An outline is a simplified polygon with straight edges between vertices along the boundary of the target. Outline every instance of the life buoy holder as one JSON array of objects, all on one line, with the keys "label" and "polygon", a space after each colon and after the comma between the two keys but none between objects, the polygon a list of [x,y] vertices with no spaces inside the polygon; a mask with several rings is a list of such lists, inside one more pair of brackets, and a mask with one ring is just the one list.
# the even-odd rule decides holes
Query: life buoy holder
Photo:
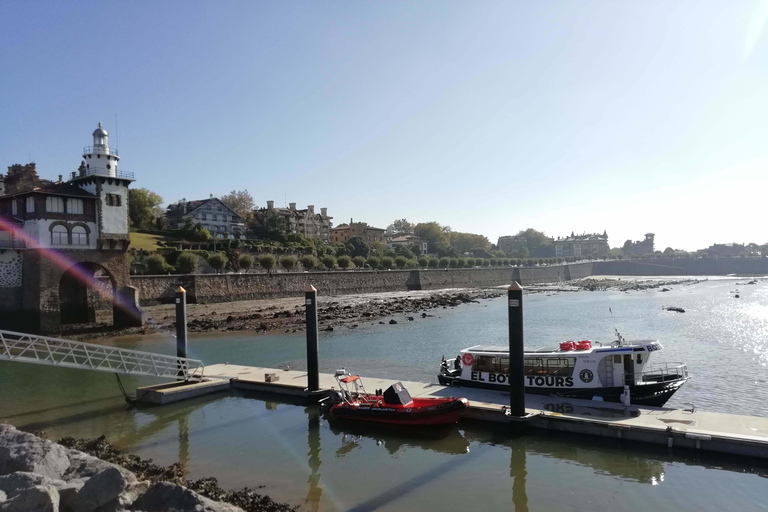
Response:
[{"label": "life buoy holder", "polygon": [[465,366],[472,366],[474,359],[473,355],[470,353],[465,353],[462,357],[462,361],[464,365]]}]

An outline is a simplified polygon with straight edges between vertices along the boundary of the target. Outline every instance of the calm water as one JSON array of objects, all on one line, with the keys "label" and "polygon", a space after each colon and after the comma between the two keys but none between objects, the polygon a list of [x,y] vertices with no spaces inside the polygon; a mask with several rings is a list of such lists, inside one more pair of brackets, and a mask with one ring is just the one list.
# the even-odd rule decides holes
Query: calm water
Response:
[{"label": "calm water", "polygon": [[[436,510],[454,506],[501,510],[768,510],[768,469],[754,462],[704,457],[653,447],[588,438],[538,435],[510,438],[505,432],[466,422],[426,437],[415,432],[397,433],[331,425],[311,409],[254,395],[219,395],[160,407],[126,408],[113,375],[0,362],[0,419],[21,427],[45,429],[50,437],[107,435],[118,446],[166,465],[181,460],[193,478],[214,475],[227,487],[264,485],[262,492],[309,510]],[[765,387],[768,358],[768,281],[745,287],[747,280],[717,280],[690,286],[675,285],[670,292],[583,292],[525,296],[526,345],[535,348],[566,339],[612,340],[614,326],[627,338],[657,338],[666,349],[655,356],[656,361],[686,361],[694,378],[668,403],[675,407],[691,401],[704,410],[768,416]],[[440,356],[453,357],[459,349],[477,343],[506,344],[506,310],[503,298],[431,312],[435,317],[408,322],[397,316],[398,325],[361,324],[357,329],[340,329],[321,336],[321,372],[341,366],[364,375],[433,382]],[[303,368],[304,337],[242,334],[193,336],[189,354],[210,363],[222,362]],[[170,335],[153,338],[112,340],[118,345],[171,354],[175,347]],[[128,388],[154,382],[150,379],[122,378]],[[683,307],[685,314],[662,311],[662,306]]]}]

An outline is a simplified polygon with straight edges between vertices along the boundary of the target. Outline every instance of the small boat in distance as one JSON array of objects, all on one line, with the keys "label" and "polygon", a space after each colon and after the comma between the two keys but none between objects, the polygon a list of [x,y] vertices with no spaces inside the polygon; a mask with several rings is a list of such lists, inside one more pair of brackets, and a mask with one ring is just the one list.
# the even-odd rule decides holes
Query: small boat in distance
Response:
[{"label": "small boat in distance", "polygon": [[[662,344],[655,340],[626,341],[617,331],[617,340],[606,346],[596,341],[568,341],[560,343],[558,348],[524,351],[524,380],[527,393],[573,398],[622,402],[627,386],[630,403],[640,405],[663,406],[669,399],[689,378],[687,367],[684,363],[665,363],[649,364],[650,355],[663,349]],[[509,376],[509,346],[487,346],[477,345],[461,350],[451,369],[443,357],[438,378],[442,385],[477,387],[491,389],[507,389]]]},{"label": "small boat in distance", "polygon": [[360,376],[348,374],[344,368],[336,371],[335,376],[340,391],[333,391],[325,401],[331,417],[388,424],[407,425],[443,425],[456,423],[462,413],[469,405],[468,399],[451,397],[441,398],[413,398],[399,381],[385,390],[378,390],[374,393],[368,393],[365,389]]}]

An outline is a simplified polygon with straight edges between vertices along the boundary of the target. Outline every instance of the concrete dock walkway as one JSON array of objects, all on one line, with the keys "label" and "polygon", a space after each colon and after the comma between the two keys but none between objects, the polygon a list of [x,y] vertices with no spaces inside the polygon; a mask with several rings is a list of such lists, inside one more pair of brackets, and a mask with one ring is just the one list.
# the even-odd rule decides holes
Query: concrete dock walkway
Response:
[{"label": "concrete dock walkway", "polygon": [[[526,424],[533,428],[594,435],[706,451],[768,458],[768,418],[657,407],[624,406],[617,403],[563,398],[526,394],[526,411],[532,415]],[[307,397],[307,372],[228,364],[217,364],[205,367],[207,382],[199,383],[150,386],[136,391],[140,400],[159,404],[168,403],[228,389],[243,389],[292,396]],[[437,384],[401,381],[413,397],[434,397],[459,396],[468,398],[471,405],[464,417],[477,420],[500,423],[510,423],[509,417],[502,413],[502,406],[509,406],[509,393],[493,390],[458,387],[447,387]],[[368,391],[387,388],[396,380],[362,377]],[[320,388],[327,391],[337,387],[334,375],[320,373]],[[273,382],[267,382],[267,374],[277,377]]]}]

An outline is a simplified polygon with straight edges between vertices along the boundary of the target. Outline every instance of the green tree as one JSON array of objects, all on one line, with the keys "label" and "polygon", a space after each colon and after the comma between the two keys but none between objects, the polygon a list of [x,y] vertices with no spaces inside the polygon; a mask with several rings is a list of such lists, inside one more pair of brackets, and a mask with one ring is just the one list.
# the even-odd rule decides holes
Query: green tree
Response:
[{"label": "green tree", "polygon": [[428,243],[428,252],[433,253],[438,252],[438,249],[448,245],[448,241],[446,233],[450,232],[450,227],[442,226],[436,222],[428,222],[426,223],[420,223],[414,226],[414,235],[424,240]]},{"label": "green tree", "polygon": [[428,260],[428,264],[429,268],[437,268],[439,263],[439,261],[437,258],[431,257]]},{"label": "green tree", "polygon": [[414,258],[410,259],[409,258],[406,262],[406,268],[412,269],[414,268],[418,268],[419,264],[418,265],[418,260]]},{"label": "green tree", "polygon": [[450,265],[451,259],[448,257],[443,257],[439,258],[439,267],[442,268],[446,268]]},{"label": "green tree", "polygon": [[259,263],[261,267],[265,269],[269,274],[271,271],[275,266],[277,261],[275,256],[271,254],[264,254],[259,259]]},{"label": "green tree", "polygon": [[370,252],[370,248],[363,238],[359,237],[353,237],[346,241],[345,247],[348,251],[348,255],[352,257],[362,256],[363,257],[367,257]]},{"label": "green tree", "polygon": [[157,219],[163,216],[163,212],[160,206],[163,201],[162,197],[155,193],[145,188],[140,188],[136,189],[129,189],[128,194],[128,215],[131,226],[137,229],[154,229]]},{"label": "green tree", "polygon": [[147,265],[148,269],[151,274],[159,274],[164,273],[167,269],[167,264],[165,259],[163,255],[158,253],[152,253],[147,259]]},{"label": "green tree", "polygon": [[464,258],[457,258],[457,263],[456,267],[459,268],[463,268],[466,266],[467,260]]},{"label": "green tree", "polygon": [[468,268],[471,268],[475,266],[476,264],[476,259],[474,258],[465,258],[464,262],[464,266]]},{"label": "green tree", "polygon": [[223,270],[227,263],[228,259],[224,253],[218,252],[209,256],[207,260],[209,264],[213,267],[216,272],[219,273]]},{"label": "green tree", "polygon": [[491,248],[491,243],[485,236],[471,233],[450,232],[447,235],[450,245],[456,249],[460,253],[469,252],[478,249],[487,250]]},{"label": "green tree", "polygon": [[306,255],[301,258],[300,262],[302,266],[306,271],[310,271],[316,267],[319,262],[314,256],[310,255]]},{"label": "green tree", "polygon": [[414,224],[410,223],[405,219],[399,219],[390,224],[387,228],[387,234],[392,235],[413,235],[414,231]]},{"label": "green tree", "polygon": [[427,257],[423,256],[420,256],[417,261],[420,268],[427,268],[429,261]]},{"label": "green tree", "polygon": [[352,259],[348,256],[342,256],[337,259],[337,265],[342,269],[346,270],[351,265],[352,261]]},{"label": "green tree", "polygon": [[352,261],[355,266],[355,267],[359,269],[364,267],[366,261],[365,257],[361,256],[357,256],[352,259]]},{"label": "green tree", "polygon": [[496,266],[498,264],[498,260],[496,258],[492,258],[488,260],[490,261],[489,262],[490,266]]},{"label": "green tree", "polygon": [[241,254],[237,260],[239,268],[247,272],[253,266],[254,260],[253,256],[249,254]]},{"label": "green tree", "polygon": [[180,254],[177,258],[176,263],[176,270],[183,274],[188,274],[193,273],[197,266],[198,260],[198,255],[191,252],[185,251]]},{"label": "green tree", "polygon": [[489,266],[490,260],[488,259],[483,259],[481,260],[481,264],[484,268],[485,267]]},{"label": "green tree", "polygon": [[372,269],[376,269],[378,268],[380,264],[380,260],[378,257],[372,256],[368,258],[367,258],[366,262]]},{"label": "green tree", "polygon": [[280,265],[287,271],[289,271],[296,266],[296,258],[293,256],[287,255],[280,258]]},{"label": "green tree", "polygon": [[449,264],[450,268],[457,268],[459,263],[459,259],[457,258],[450,258],[450,262]]},{"label": "green tree", "polygon": [[388,256],[381,259],[381,266],[385,268],[386,269],[392,269],[395,264],[395,262],[393,258]]},{"label": "green tree", "polygon": [[398,269],[400,269],[404,268],[407,263],[408,259],[406,257],[402,256],[397,256],[394,261]]},{"label": "green tree", "polygon": [[322,260],[323,264],[328,270],[332,270],[335,267],[336,263],[336,259],[334,256],[330,255],[326,255]]},{"label": "green tree", "polygon": [[252,218],[254,206],[254,200],[246,188],[245,190],[239,191],[234,190],[229,194],[225,195],[220,198],[221,201],[232,209],[246,221],[250,220]]}]

